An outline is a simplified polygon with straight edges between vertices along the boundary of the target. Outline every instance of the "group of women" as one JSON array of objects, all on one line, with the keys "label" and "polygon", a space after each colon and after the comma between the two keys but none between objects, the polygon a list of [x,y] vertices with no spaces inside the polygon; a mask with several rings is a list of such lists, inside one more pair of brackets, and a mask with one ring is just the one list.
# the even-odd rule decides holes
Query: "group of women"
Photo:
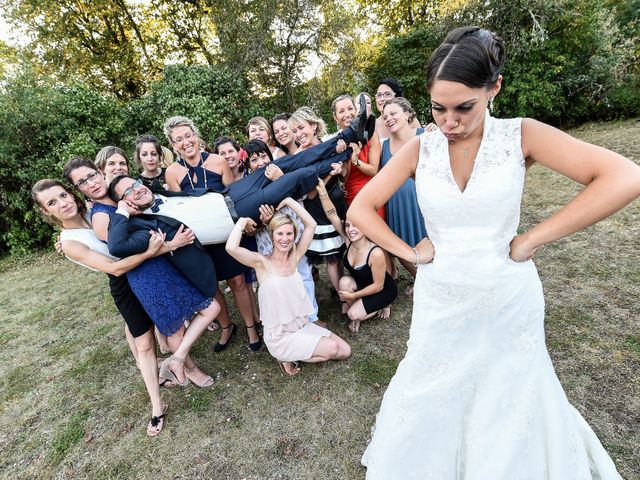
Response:
[{"label": "group of women", "polygon": [[[452,31],[429,59],[427,82],[436,127],[424,132],[396,80],[381,81],[374,98],[380,113],[368,142],[345,141],[339,132],[335,152],[331,172],[301,198],[288,198],[279,204],[260,207],[262,230],[249,218],[238,218],[222,253],[217,246],[213,257],[218,278],[227,280],[245,323],[252,351],[260,348],[262,340],[288,376],[299,372],[298,361],[313,362],[349,358],[350,346],[319,321],[311,265],[325,260],[329,282],[336,291],[353,332],[376,313],[385,318],[397,293],[393,256],[417,279],[408,351],[384,396],[375,431],[362,460],[370,479],[454,478],[620,478],[611,460],[581,416],[569,404],[556,377],[544,343],[542,290],[532,259],[538,247],[589,226],[616,211],[640,195],[640,168],[617,154],[576,140],[553,128],[530,119],[497,120],[491,116],[492,104],[501,87],[505,54],[503,42],[495,33],[476,27],[462,27]],[[247,124],[248,143],[242,148],[231,138],[221,137],[209,153],[196,127],[185,117],[173,117],[165,123],[165,133],[176,155],[175,163],[163,165],[166,155],[156,137],[142,135],[136,145],[136,162],[142,169],[139,179],[114,198],[106,195],[107,181],[129,169],[124,152],[112,146],[100,151],[94,164],[77,158],[65,167],[64,177],[91,202],[91,215],[85,215],[85,202],[60,182],[45,179],[33,186],[33,196],[44,214],[62,226],[62,249],[70,259],[109,274],[112,295],[127,324],[127,335],[151,397],[152,414],[147,433],[155,436],[163,427],[165,408],[159,394],[152,321],[167,338],[167,347],[172,353],[160,374],[170,384],[209,386],[213,381],[193,363],[188,350],[215,316],[223,330],[215,350],[222,351],[235,333],[223,295],[217,290],[214,299],[201,292],[182,294],[189,318],[180,310],[169,324],[155,319],[137,270],[180,249],[200,246],[188,228],[181,228],[168,242],[164,232],[150,232],[146,251],[119,260],[104,247],[111,215],[148,186],[155,191],[192,191],[203,188],[221,192],[247,175],[263,175],[276,185],[284,173],[278,161],[327,140],[325,123],[305,106],[292,114],[277,115],[272,122],[257,116]],[[522,189],[527,168],[536,161],[587,186],[582,192],[555,214],[521,235],[517,233]],[[331,108],[339,130],[346,130],[358,115],[369,122],[370,97],[363,92],[354,99],[347,94],[336,98]],[[168,270],[166,266],[144,269],[147,278]],[[251,285],[256,278],[259,284],[257,313]]]},{"label": "group of women", "polygon": [[[223,352],[239,328],[231,322],[228,304],[220,288],[201,288],[190,275],[173,266],[173,253],[181,249],[204,249],[209,254],[217,281],[225,280],[245,325],[250,350],[258,351],[264,342],[286,375],[298,374],[300,361],[313,362],[348,358],[351,347],[319,320],[312,265],[325,260],[332,288],[339,296],[353,332],[358,332],[359,322],[378,313],[387,319],[390,305],[396,296],[395,272],[388,255],[363,237],[351,221],[342,226],[347,207],[364,183],[362,179],[349,183],[350,173],[362,170],[367,178],[377,172],[379,160],[363,153],[377,138],[365,145],[334,138],[336,148],[327,153],[334,162],[330,173],[301,198],[261,207],[262,228],[247,227],[247,235],[231,236],[228,244],[201,245],[186,224],[170,237],[159,228],[149,234],[147,250],[122,258],[115,257],[108,241],[113,216],[126,210],[144,187],[155,193],[180,192],[193,193],[200,189],[224,193],[230,185],[250,175],[263,175],[274,184],[282,177],[285,158],[328,141],[325,122],[306,106],[291,114],[277,115],[271,124],[261,117],[252,118],[247,125],[248,142],[242,147],[231,137],[219,137],[209,148],[192,121],[182,116],[167,119],[164,129],[173,153],[153,135],[139,135],[135,145],[134,161],[138,169],[137,181],[115,197],[108,187],[114,179],[130,174],[126,151],[111,145],[98,151],[94,161],[78,156],[67,163],[62,174],[70,187],[56,180],[44,179],[33,185],[32,195],[47,220],[62,228],[58,248],[66,257],[82,265],[109,274],[112,297],[125,320],[125,334],[144,380],[153,406],[147,434],[156,436],[163,428],[166,405],[161,400],[158,386],[213,385],[213,378],[197,367],[189,355],[190,348],[207,327],[212,330],[220,329],[220,337],[212,349]],[[334,115],[340,130],[345,130],[356,117],[356,104],[347,94],[334,101]],[[274,302],[275,295],[265,292],[287,282],[298,285],[299,302]],[[283,230],[299,230],[298,244],[278,240]],[[162,352],[172,354],[159,365],[156,356],[156,341]],[[239,219],[239,225],[254,224],[250,219]],[[290,307],[288,312],[276,311],[281,304]],[[349,200],[345,200],[344,183],[349,186]],[[262,285],[256,300],[254,284]],[[343,276],[343,260],[350,274]],[[283,291],[290,295],[293,290],[287,287]],[[364,119],[371,114],[365,107]]]}]

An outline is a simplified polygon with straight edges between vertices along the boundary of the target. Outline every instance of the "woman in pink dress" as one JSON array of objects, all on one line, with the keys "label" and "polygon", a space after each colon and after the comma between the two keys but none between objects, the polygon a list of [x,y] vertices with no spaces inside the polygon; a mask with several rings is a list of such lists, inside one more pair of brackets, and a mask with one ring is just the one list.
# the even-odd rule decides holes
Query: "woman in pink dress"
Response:
[{"label": "woman in pink dress", "polygon": [[294,200],[287,198],[278,206],[278,210],[286,206],[292,209],[301,219],[305,228],[296,245],[297,228],[292,218],[286,214],[277,213],[268,224],[273,244],[273,251],[268,257],[240,247],[242,232],[249,219],[239,218],[226,244],[227,252],[241,263],[255,269],[260,286],[258,293],[261,318],[264,328],[264,341],[269,351],[279,362],[283,373],[293,376],[299,372],[298,361],[313,363],[345,359],[351,355],[351,348],[345,341],[327,329],[310,322],[307,317],[314,311],[296,267],[299,261],[306,251],[313,237],[315,222],[309,213]]}]

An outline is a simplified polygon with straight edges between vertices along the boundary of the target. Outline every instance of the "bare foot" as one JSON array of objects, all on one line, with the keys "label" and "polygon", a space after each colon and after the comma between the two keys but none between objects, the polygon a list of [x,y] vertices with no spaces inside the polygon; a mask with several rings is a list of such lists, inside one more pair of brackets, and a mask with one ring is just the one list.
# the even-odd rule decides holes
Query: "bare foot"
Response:
[{"label": "bare foot", "polygon": [[359,330],[360,325],[360,321],[356,320],[352,320],[348,325],[348,329],[353,333],[357,333]]},{"label": "bare foot", "polygon": [[219,329],[220,328],[218,323],[214,321],[207,326],[207,330],[213,332]]},{"label": "bare foot", "polygon": [[299,363],[295,362],[279,362],[280,367],[282,372],[284,375],[293,376],[297,375],[300,371]]},{"label": "bare foot", "polygon": [[167,409],[167,405],[163,404],[159,412],[152,412],[152,417],[147,427],[147,435],[153,437],[158,435],[162,430],[164,426],[165,413]]},{"label": "bare foot", "polygon": [[413,283],[409,285],[408,285],[405,290],[405,295],[409,297],[413,297],[414,288],[414,284]]},{"label": "bare foot", "polygon": [[390,307],[388,306],[379,311],[378,314],[379,318],[384,319],[388,319],[390,316]]}]

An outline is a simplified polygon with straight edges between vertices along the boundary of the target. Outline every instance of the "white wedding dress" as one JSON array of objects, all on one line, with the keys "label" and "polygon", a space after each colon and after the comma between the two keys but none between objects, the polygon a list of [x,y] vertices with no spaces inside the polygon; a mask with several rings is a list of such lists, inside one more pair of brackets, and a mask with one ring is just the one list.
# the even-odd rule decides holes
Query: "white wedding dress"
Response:
[{"label": "white wedding dress", "polygon": [[509,258],[510,243],[517,231],[525,171],[521,142],[521,119],[497,120],[486,114],[482,143],[467,188],[462,193],[454,180],[450,166],[447,140],[439,130],[422,134],[420,152],[416,173],[417,195],[428,232],[436,251],[433,263],[419,266],[414,292],[414,305],[408,350],[386,392],[377,418],[374,435],[361,460],[367,468],[367,480],[525,480],[620,479],[614,464],[587,423],[568,402],[548,356],[543,329],[544,307],[542,287],[533,262],[516,263]]}]

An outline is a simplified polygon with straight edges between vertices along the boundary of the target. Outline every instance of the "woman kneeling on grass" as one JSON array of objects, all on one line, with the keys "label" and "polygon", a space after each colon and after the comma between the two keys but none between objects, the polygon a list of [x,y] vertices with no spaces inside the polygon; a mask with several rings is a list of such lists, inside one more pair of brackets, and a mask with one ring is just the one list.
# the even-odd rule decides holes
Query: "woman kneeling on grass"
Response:
[{"label": "woman kneeling on grass", "polygon": [[313,308],[296,267],[301,257],[305,254],[314,234],[315,222],[308,212],[291,198],[287,198],[278,206],[277,211],[286,206],[290,208],[301,218],[305,228],[297,245],[295,243],[297,228],[291,217],[279,212],[269,222],[268,227],[273,244],[273,252],[267,257],[239,246],[242,232],[248,222],[248,218],[239,218],[226,244],[227,251],[241,263],[255,269],[260,286],[258,297],[262,322],[264,326],[264,341],[269,351],[279,362],[283,373],[293,376],[299,372],[298,361],[313,363],[349,358],[352,349],[345,341],[327,329],[309,322],[307,316],[313,313]]},{"label": "woman kneeling on grass", "polygon": [[393,265],[387,252],[367,238],[353,223],[348,215],[343,225],[327,192],[324,182],[320,179],[317,188],[322,205],[328,219],[343,238],[347,246],[343,259],[343,263],[349,274],[341,277],[339,295],[343,305],[343,313],[348,315],[350,322],[348,327],[351,332],[355,333],[359,331],[361,321],[367,320],[377,314],[382,318],[387,319],[390,314],[390,305],[397,297],[397,285],[392,276]]}]

